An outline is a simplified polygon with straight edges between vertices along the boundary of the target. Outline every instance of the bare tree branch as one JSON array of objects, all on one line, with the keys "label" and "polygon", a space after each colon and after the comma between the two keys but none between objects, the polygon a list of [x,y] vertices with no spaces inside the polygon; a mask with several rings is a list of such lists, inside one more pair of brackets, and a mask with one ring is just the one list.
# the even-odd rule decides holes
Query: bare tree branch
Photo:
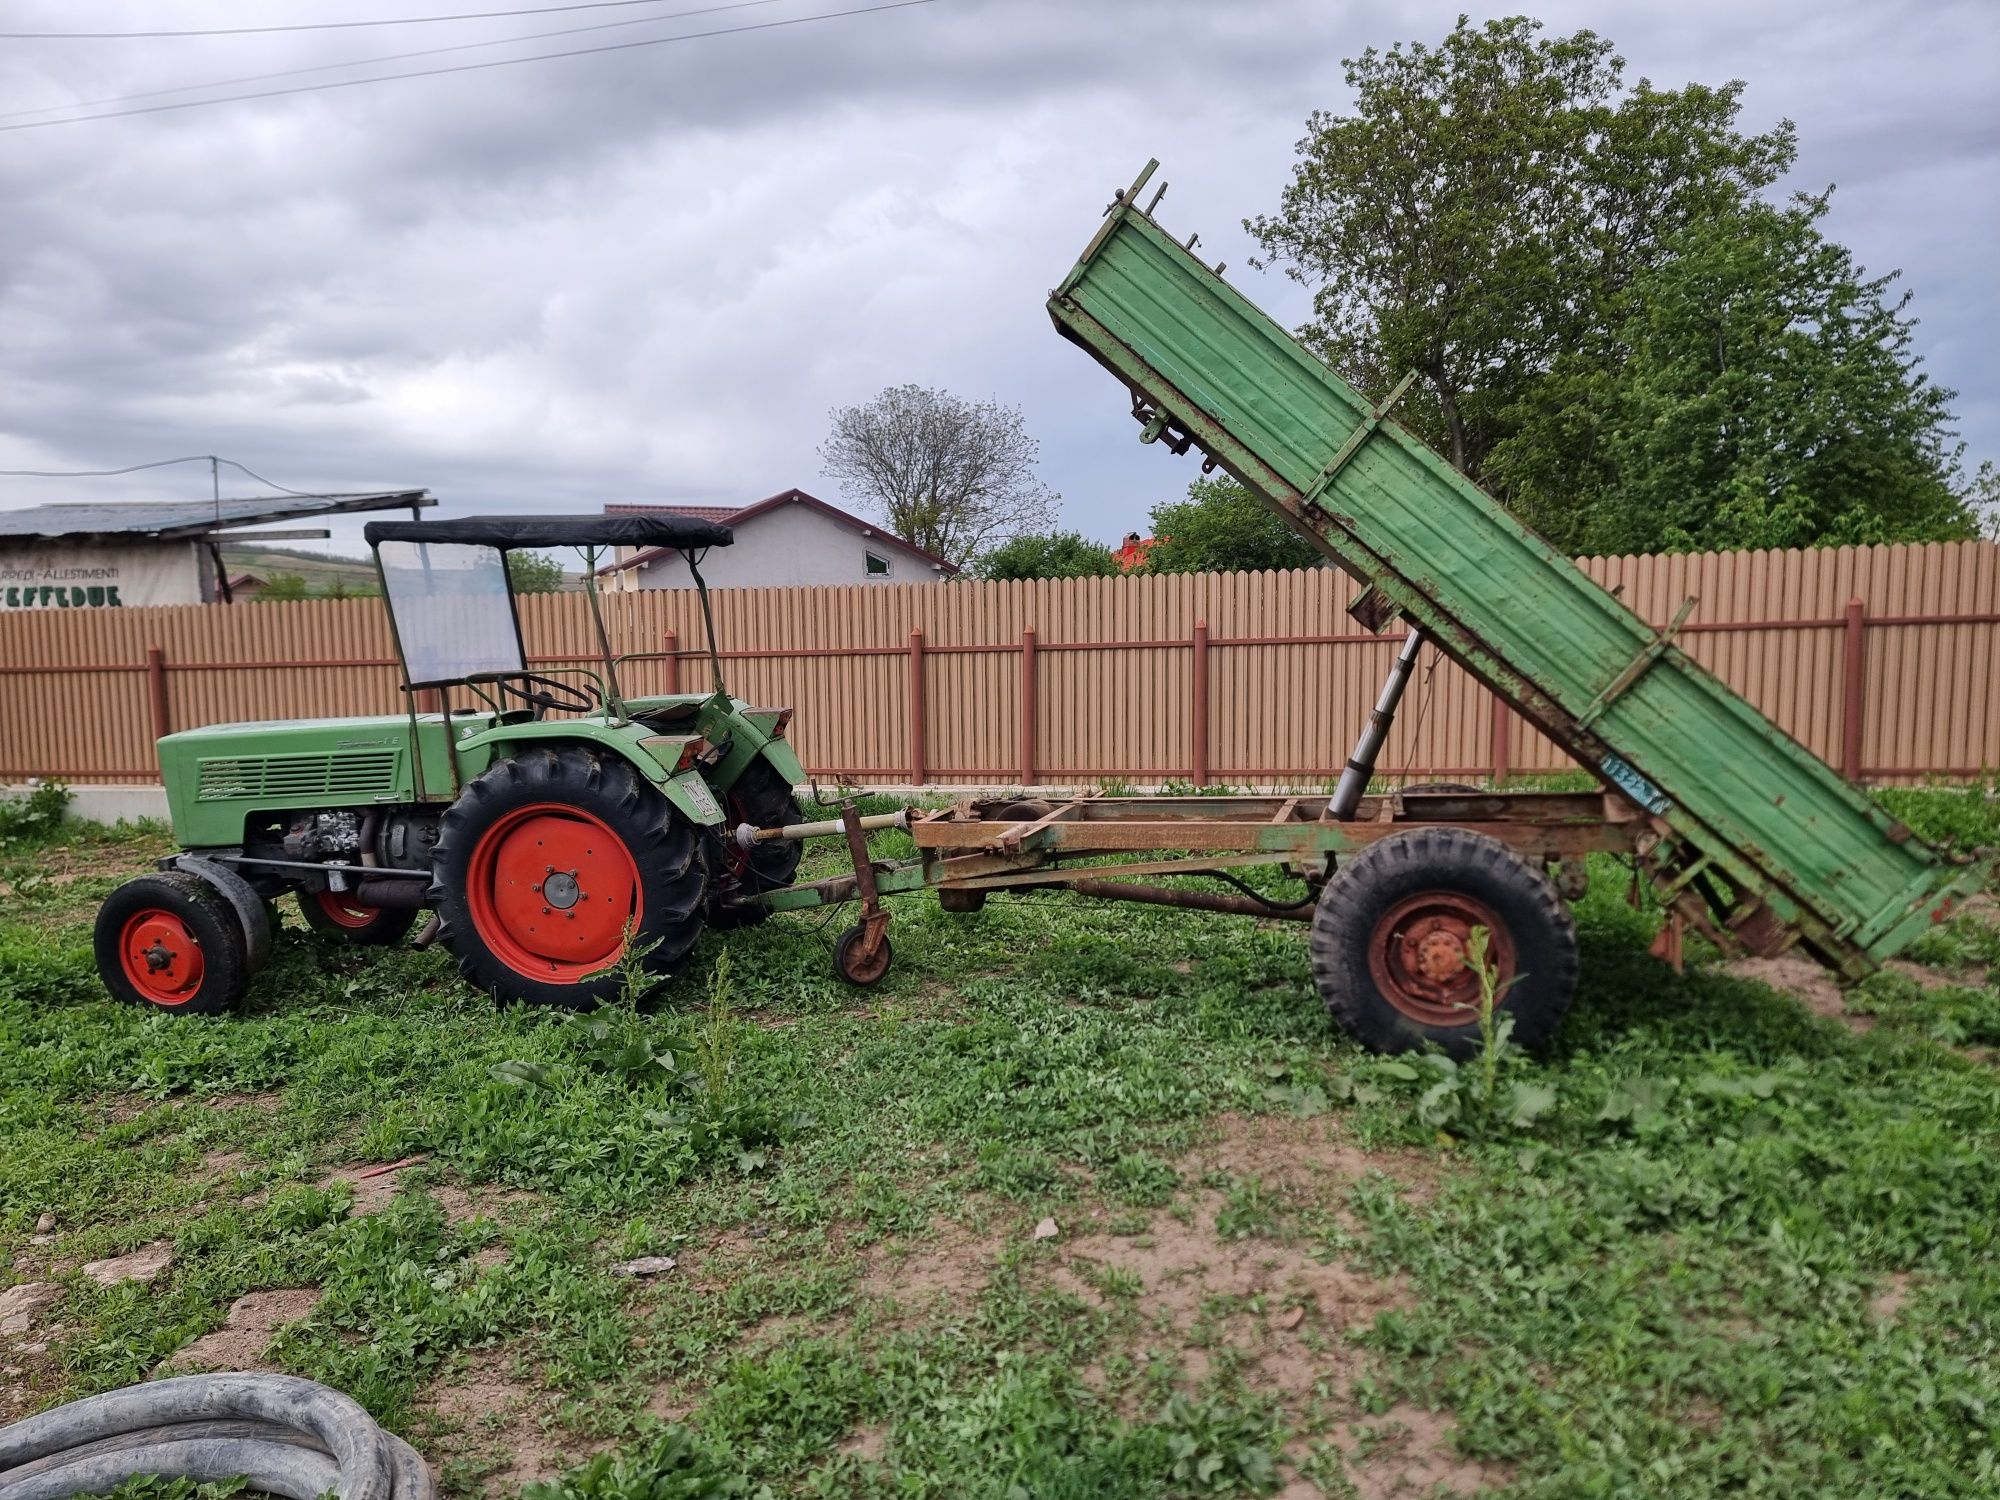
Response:
[{"label": "bare tree branch", "polygon": [[885,389],[868,403],[833,410],[829,437],[819,450],[824,472],[839,481],[844,495],[867,510],[905,540],[958,565],[1016,535],[1046,529],[1053,523],[1055,495],[1035,475],[1038,444],[1027,434],[1020,409],[991,401],[969,402],[943,391],[908,384]]}]

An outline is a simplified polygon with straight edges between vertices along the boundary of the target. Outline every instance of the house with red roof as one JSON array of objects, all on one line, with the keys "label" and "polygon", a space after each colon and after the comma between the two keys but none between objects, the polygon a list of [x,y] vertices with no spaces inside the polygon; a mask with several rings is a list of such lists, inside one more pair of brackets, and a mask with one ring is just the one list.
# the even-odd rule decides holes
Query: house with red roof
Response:
[{"label": "house with red roof", "polygon": [[[798,489],[790,489],[748,505],[606,504],[606,515],[670,513],[719,522],[733,529],[733,545],[710,550],[700,561],[703,579],[711,587],[774,587],[819,584],[938,582],[957,574],[955,565],[865,520]],[[693,586],[685,560],[671,548],[627,549],[598,572],[603,587],[611,591]]]}]

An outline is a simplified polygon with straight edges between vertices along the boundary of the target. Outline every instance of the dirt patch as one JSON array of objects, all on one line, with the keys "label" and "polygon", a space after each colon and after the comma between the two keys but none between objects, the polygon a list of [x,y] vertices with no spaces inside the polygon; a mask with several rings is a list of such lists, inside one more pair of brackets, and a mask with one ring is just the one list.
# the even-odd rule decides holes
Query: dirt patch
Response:
[{"label": "dirt patch", "polygon": [[552,1477],[610,1445],[608,1440],[590,1441],[552,1434],[553,1398],[532,1381],[514,1376],[515,1355],[508,1349],[476,1351],[458,1374],[429,1391],[421,1404],[436,1433],[422,1445],[434,1471],[444,1459],[466,1460],[481,1467],[480,1485],[489,1496],[512,1496],[526,1485]]},{"label": "dirt patch", "polygon": [[836,1452],[867,1462],[877,1462],[882,1458],[887,1446],[887,1433],[885,1429],[875,1426],[867,1426],[857,1430],[837,1446]]},{"label": "dirt patch", "polygon": [[1334,1117],[1254,1116],[1227,1114],[1215,1120],[1216,1139],[1192,1148],[1179,1163],[1184,1173],[1198,1180],[1211,1174],[1250,1179],[1297,1193],[1344,1196],[1348,1186],[1372,1173],[1384,1174],[1399,1184],[1417,1202],[1428,1198],[1441,1176],[1438,1159],[1415,1151],[1367,1150],[1341,1137]]},{"label": "dirt patch", "polygon": [[1887,1322],[1895,1319],[1912,1294],[1915,1286],[1915,1276],[1906,1272],[1892,1272],[1884,1278],[1883,1283],[1868,1303],[1870,1315],[1878,1322]]},{"label": "dirt patch", "polygon": [[199,1368],[239,1371],[276,1369],[262,1360],[265,1350],[281,1330],[309,1315],[322,1294],[317,1288],[293,1288],[251,1293],[237,1300],[229,1309],[222,1329],[199,1337],[175,1353],[161,1367],[164,1374]]},{"label": "dirt patch", "polygon": [[[349,1217],[363,1217],[385,1210],[396,1197],[405,1174],[416,1169],[418,1162],[384,1171],[384,1164],[358,1164],[337,1168],[313,1184],[323,1191],[343,1182],[349,1185],[352,1195]],[[535,1198],[533,1192],[485,1187],[469,1189],[455,1184],[432,1183],[423,1188],[439,1205],[449,1223],[457,1227],[476,1218],[500,1218],[508,1206]]]},{"label": "dirt patch", "polygon": [[1451,1442],[1454,1423],[1449,1415],[1401,1403],[1382,1416],[1354,1426],[1365,1430],[1366,1442],[1354,1431],[1338,1443],[1348,1457],[1348,1473],[1358,1500],[1389,1500],[1393,1497],[1473,1494],[1487,1487],[1503,1485],[1512,1478],[1510,1466],[1477,1462],[1457,1454]]},{"label": "dirt patch", "polygon": [[1955,972],[1944,971],[1905,959],[1891,959],[1884,964],[1885,969],[1913,982],[1926,991],[1959,988],[1982,988],[1985,983],[1985,970],[1968,967]]},{"label": "dirt patch", "polygon": [[1228,1345],[1247,1360],[1246,1380],[1262,1391],[1303,1398],[1324,1387],[1330,1394],[1344,1390],[1361,1365],[1361,1352],[1348,1342],[1348,1331],[1365,1326],[1383,1311],[1412,1304],[1407,1288],[1337,1264],[1322,1263],[1299,1244],[1263,1237],[1225,1238],[1216,1225],[1227,1200],[1217,1192],[1194,1193],[1192,1223],[1165,1213],[1153,1215],[1147,1232],[1133,1237],[1091,1232],[1063,1245],[1047,1273],[1050,1283],[1101,1307],[1129,1303],[1141,1319],[1141,1342],[1177,1347],[1193,1381],[1207,1374],[1210,1348]]},{"label": "dirt patch", "polygon": [[1724,965],[1724,971],[1732,977],[1756,982],[1789,995],[1800,1002],[1813,1015],[1838,1022],[1858,1035],[1874,1029],[1875,1017],[1848,1013],[1838,982],[1831,973],[1810,959],[1795,953],[1787,953],[1772,957],[1741,957]]},{"label": "dirt patch", "polygon": [[957,1221],[943,1221],[927,1239],[895,1242],[872,1248],[856,1287],[862,1296],[889,1299],[907,1308],[924,1308],[938,1303],[961,1304],[978,1298],[987,1288],[1003,1247],[1003,1240],[993,1233],[977,1231]]}]

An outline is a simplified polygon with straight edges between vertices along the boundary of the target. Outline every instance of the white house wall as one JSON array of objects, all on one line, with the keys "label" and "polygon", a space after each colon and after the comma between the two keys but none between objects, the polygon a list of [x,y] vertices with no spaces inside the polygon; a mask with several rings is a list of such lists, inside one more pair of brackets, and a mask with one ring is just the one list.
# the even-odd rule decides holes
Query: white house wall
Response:
[{"label": "white house wall", "polygon": [[[830,584],[931,582],[942,576],[933,564],[878,530],[867,537],[813,506],[796,502],[782,505],[736,527],[732,546],[711,548],[701,562],[702,577],[710,587],[774,587]],[[687,566],[675,552],[619,575],[622,587],[673,588],[693,586]],[[870,551],[891,563],[887,576],[868,574],[865,558]]]}]

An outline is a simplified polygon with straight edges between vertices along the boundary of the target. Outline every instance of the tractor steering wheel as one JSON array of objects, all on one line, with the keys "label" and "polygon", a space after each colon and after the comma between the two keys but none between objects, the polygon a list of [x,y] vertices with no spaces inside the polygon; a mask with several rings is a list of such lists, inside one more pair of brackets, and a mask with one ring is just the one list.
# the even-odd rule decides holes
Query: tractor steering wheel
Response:
[{"label": "tractor steering wheel", "polygon": [[523,673],[498,680],[497,686],[503,697],[517,698],[534,710],[538,718],[551,709],[588,713],[593,712],[601,705],[596,695],[568,682],[539,674]]}]

